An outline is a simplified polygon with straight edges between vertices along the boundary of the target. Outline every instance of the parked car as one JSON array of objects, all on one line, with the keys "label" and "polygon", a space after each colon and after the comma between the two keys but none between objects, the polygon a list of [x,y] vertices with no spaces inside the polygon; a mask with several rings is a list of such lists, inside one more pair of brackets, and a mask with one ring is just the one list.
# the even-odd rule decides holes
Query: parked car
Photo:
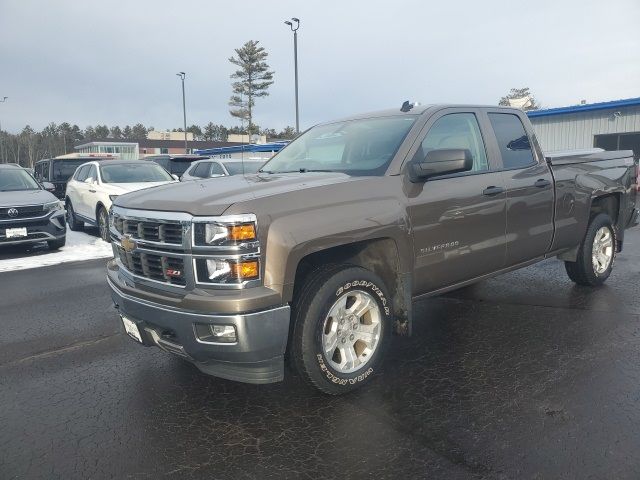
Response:
[{"label": "parked car", "polygon": [[71,230],[81,230],[85,224],[98,226],[101,238],[109,243],[108,212],[113,200],[121,194],[177,181],[166,170],[157,164],[133,160],[126,161],[118,160],[112,160],[108,162],[95,161],[86,163],[79,167],[69,181],[66,191],[65,203],[67,211],[67,221]]},{"label": "parked car", "polygon": [[265,162],[263,161],[258,161],[220,160],[207,159],[194,162],[190,166],[181,177],[180,180],[184,181],[235,175],[256,173]]},{"label": "parked car", "polygon": [[46,241],[50,249],[57,250],[65,245],[66,238],[65,212],[62,203],[51,193],[46,190],[44,186],[52,188],[52,185],[41,185],[24,169],[19,166],[0,164],[0,245],[28,244]]},{"label": "parked car", "polygon": [[[401,108],[318,125],[296,138],[253,175],[224,177],[215,182],[200,182],[197,188],[186,182],[134,193],[116,199],[112,212],[113,258],[107,265],[108,282],[124,328],[133,339],[187,359],[207,374],[244,382],[265,383],[283,380],[285,355],[307,383],[328,394],[342,394],[365,384],[378,370],[392,333],[411,334],[413,300],[442,293],[555,256],[564,261],[569,278],[579,285],[598,286],[607,280],[625,240],[625,229],[638,224],[635,183],[637,169],[631,151],[575,153],[545,158],[527,116],[518,109],[490,106],[413,106],[407,103]],[[158,237],[159,228],[172,231],[171,239]]]},{"label": "parked car", "polygon": [[[97,159],[92,156],[84,156],[86,157],[58,158],[43,159],[36,162],[34,166],[34,176],[40,182],[47,182],[53,184],[54,188],[53,192],[59,199],[64,200],[65,196],[66,186],[69,179],[75,171],[77,167],[89,161],[94,161]],[[100,158],[106,160],[114,159],[117,157],[105,157]]]},{"label": "parked car", "polygon": [[206,156],[190,154],[176,155],[162,154],[164,155],[153,155],[145,156],[142,160],[152,161],[159,164],[177,179],[184,174],[184,173],[194,161],[210,158]]}]

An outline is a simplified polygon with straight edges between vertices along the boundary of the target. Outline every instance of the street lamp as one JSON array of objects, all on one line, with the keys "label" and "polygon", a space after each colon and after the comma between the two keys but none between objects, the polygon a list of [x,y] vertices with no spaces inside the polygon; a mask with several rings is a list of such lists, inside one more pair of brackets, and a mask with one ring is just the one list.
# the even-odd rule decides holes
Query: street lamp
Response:
[{"label": "street lamp", "polygon": [[[4,157],[4,140],[2,132],[1,123],[0,121],[0,160],[6,160]],[[0,100],[0,103],[4,103],[8,98],[9,97],[5,96]]]},{"label": "street lamp", "polygon": [[297,49],[297,31],[300,25],[300,20],[292,16],[291,21],[285,21],[284,23],[289,26],[293,33],[294,41],[294,58],[295,80],[295,99],[296,121],[296,133],[299,133],[299,114],[298,91],[298,72]]},{"label": "street lamp", "polygon": [[186,114],[185,93],[185,89],[184,82],[186,74],[185,72],[180,72],[176,74],[176,75],[180,77],[182,84],[182,89],[183,109],[184,131],[185,154],[189,153],[188,152],[187,139]]}]

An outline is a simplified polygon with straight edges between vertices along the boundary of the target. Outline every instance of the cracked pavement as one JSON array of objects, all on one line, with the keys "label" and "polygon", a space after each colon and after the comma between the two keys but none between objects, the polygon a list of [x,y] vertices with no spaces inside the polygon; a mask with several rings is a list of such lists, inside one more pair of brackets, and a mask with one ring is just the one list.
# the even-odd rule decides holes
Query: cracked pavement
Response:
[{"label": "cracked pavement", "polygon": [[0,326],[0,479],[209,478],[222,479],[441,478],[542,479],[551,478],[640,479],[640,229],[627,231],[625,251],[618,256],[614,272],[605,287],[594,289],[574,286],[566,277],[562,263],[552,260],[416,304],[413,338],[395,338],[382,370],[365,388],[343,398],[326,397],[300,383],[289,371],[284,383],[262,386],[246,385],[208,377],[189,364],[154,348],[142,348],[123,334],[104,279],[104,259],[1,274]]}]

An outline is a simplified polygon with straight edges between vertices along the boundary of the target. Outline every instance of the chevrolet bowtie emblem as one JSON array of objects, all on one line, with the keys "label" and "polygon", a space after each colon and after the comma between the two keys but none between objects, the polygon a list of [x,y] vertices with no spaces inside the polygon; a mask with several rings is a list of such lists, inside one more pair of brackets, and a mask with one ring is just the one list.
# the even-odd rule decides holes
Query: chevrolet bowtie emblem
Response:
[{"label": "chevrolet bowtie emblem", "polygon": [[125,235],[121,240],[121,245],[125,252],[130,253],[137,249],[137,243],[132,239],[130,235]]}]

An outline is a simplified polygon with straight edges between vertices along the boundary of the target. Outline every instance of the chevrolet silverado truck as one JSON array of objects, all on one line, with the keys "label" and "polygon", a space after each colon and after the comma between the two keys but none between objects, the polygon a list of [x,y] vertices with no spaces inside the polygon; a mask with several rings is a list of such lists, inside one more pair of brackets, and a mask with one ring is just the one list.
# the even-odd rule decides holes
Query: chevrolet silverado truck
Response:
[{"label": "chevrolet silverado truck", "polygon": [[108,285],[127,334],[145,346],[155,346],[191,361],[204,373],[241,382],[266,383],[283,380],[285,361],[308,383],[327,394],[342,394],[363,385],[379,370],[384,352],[393,334],[410,335],[413,326],[412,302],[554,257],[564,261],[569,278],[578,284],[594,287],[606,281],[624,244],[625,229],[639,223],[636,205],[637,169],[632,152],[595,150],[543,156],[527,116],[517,109],[486,106],[415,106],[405,102],[402,108],[352,117],[311,127],[266,163],[258,173],[160,186],[116,198],[109,216],[114,258],[108,264]]}]

